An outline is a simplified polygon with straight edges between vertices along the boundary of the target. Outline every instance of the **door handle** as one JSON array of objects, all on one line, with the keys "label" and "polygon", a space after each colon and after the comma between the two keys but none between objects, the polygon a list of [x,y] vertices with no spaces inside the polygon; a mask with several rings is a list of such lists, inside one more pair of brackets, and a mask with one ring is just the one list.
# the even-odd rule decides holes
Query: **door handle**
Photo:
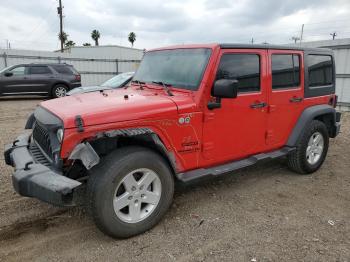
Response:
[{"label": "door handle", "polygon": [[264,102],[256,102],[258,103],[254,103],[249,106],[253,109],[255,109],[262,108],[267,106],[268,105]]},{"label": "door handle", "polygon": [[290,100],[291,103],[295,103],[300,102],[304,99],[301,97],[292,97]]}]

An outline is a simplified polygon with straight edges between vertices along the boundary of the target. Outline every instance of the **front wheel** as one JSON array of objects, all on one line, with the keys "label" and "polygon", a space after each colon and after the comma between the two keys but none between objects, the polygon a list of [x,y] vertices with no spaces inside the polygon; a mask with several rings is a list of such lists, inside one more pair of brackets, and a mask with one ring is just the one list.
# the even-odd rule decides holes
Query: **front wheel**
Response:
[{"label": "front wheel", "polygon": [[316,171],[320,168],[324,161],[326,157],[328,149],[329,141],[329,137],[327,128],[323,122],[317,120],[313,120],[305,129],[298,143],[295,151],[291,152],[288,158],[288,166],[294,171],[301,174],[307,174],[312,173]]},{"label": "front wheel", "polygon": [[139,147],[128,147],[116,150],[106,157],[99,165],[92,169],[88,183],[88,194],[90,205],[90,210],[96,224],[101,231],[113,237],[120,238],[130,237],[141,233],[155,226],[164,215],[172,202],[174,187],[173,176],[167,164],[160,155],[150,150]]}]

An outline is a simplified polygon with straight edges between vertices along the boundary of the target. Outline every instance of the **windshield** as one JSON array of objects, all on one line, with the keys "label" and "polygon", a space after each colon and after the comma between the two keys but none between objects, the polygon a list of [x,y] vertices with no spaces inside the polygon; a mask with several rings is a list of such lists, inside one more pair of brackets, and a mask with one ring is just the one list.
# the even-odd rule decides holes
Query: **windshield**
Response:
[{"label": "windshield", "polygon": [[0,73],[0,74],[6,71],[12,67],[13,66],[8,66],[10,67],[7,67],[1,70]]},{"label": "windshield", "polygon": [[162,82],[165,84],[180,88],[191,90],[197,90],[210,56],[212,50],[204,48],[199,49],[181,49],[167,50],[153,51],[146,53],[133,79],[136,80],[147,83],[155,82]]},{"label": "windshield", "polygon": [[106,87],[110,87],[115,88],[119,87],[129,79],[132,77],[133,73],[122,73],[108,80],[102,84],[101,85],[101,86]]}]

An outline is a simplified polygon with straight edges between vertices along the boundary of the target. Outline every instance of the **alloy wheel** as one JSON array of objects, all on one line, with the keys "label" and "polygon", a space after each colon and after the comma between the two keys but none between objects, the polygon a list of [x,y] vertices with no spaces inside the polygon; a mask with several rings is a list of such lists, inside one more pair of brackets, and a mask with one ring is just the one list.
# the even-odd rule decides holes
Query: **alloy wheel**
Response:
[{"label": "alloy wheel", "polygon": [[324,140],[323,136],[320,132],[316,132],[314,133],[313,133],[309,140],[308,145],[306,151],[306,158],[308,163],[312,165],[316,164],[320,159],[322,155],[324,148]]},{"label": "alloy wheel", "polygon": [[146,168],[141,168],[128,173],[119,184],[116,189],[113,200],[113,204],[114,210],[118,218],[127,223],[136,223],[145,219],[154,212],[160,200],[162,187],[158,174],[151,170]]}]

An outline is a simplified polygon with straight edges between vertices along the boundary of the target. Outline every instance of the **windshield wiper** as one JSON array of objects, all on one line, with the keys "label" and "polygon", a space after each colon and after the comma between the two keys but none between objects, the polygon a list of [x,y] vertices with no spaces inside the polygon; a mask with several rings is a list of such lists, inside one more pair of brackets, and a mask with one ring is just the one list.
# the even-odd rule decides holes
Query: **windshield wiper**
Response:
[{"label": "windshield wiper", "polygon": [[131,83],[134,83],[139,85],[141,90],[143,90],[144,89],[143,84],[144,86],[145,82],[138,80],[132,80]]},{"label": "windshield wiper", "polygon": [[163,86],[164,90],[166,91],[169,96],[173,96],[173,94],[169,89],[169,87],[173,86],[170,84],[165,83],[161,81],[153,81],[151,82],[162,86]]}]

